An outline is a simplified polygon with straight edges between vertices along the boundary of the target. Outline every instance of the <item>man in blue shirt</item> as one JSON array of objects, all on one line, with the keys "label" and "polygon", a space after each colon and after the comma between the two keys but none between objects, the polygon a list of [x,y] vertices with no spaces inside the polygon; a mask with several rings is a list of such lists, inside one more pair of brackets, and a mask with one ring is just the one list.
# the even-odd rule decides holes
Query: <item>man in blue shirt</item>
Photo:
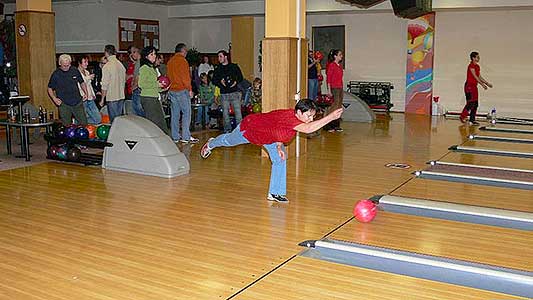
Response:
[{"label": "man in blue shirt", "polygon": [[[87,125],[87,119],[82,101],[87,100],[87,88],[81,74],[77,68],[71,66],[71,57],[67,54],[62,54],[59,58],[59,67],[52,74],[48,84],[48,93],[54,104],[58,106],[60,118],[64,125],[71,125],[73,115],[79,125]],[[78,84],[83,91],[84,96],[80,95]]]}]

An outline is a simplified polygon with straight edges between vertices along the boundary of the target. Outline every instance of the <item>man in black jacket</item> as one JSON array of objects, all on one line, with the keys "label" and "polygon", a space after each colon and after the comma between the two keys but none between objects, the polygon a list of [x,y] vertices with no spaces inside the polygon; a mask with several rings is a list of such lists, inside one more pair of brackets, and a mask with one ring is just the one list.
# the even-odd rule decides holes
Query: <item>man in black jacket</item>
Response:
[{"label": "man in black jacket", "polygon": [[220,97],[223,109],[224,131],[226,133],[232,131],[229,113],[230,103],[233,107],[234,113],[236,120],[236,124],[240,123],[242,119],[241,108],[241,94],[238,85],[243,79],[242,73],[238,65],[233,63],[229,63],[228,58],[228,53],[224,50],[220,50],[218,53],[218,58],[220,65],[215,70],[213,76],[213,84],[219,87],[221,95]]}]

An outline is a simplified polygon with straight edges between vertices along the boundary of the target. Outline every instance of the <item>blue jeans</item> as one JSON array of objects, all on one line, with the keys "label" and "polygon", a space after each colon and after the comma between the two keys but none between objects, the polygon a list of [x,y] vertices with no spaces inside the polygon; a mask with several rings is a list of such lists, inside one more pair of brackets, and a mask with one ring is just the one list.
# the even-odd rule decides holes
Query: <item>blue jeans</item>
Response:
[{"label": "blue jeans", "polygon": [[[276,143],[265,145],[263,145],[269,154],[272,165],[270,180],[269,191],[270,194],[281,195],[286,195],[286,160],[281,159],[278,153]],[[244,137],[244,133],[240,129],[240,125],[238,125],[232,132],[220,135],[209,142],[209,148],[213,149],[217,147],[230,147],[242,144],[246,144],[250,142]],[[285,152],[285,148],[282,144],[282,151]]]},{"label": "blue jeans", "polygon": [[110,123],[112,124],[115,117],[123,115],[124,104],[124,100],[119,100],[115,101],[108,101],[106,105],[107,105],[108,113],[110,119]]},{"label": "blue jeans", "polygon": [[[179,139],[188,140],[191,138],[190,128],[191,118],[191,102],[188,90],[184,90],[180,91],[169,91],[169,97],[171,105],[171,136],[174,141],[181,140]],[[183,113],[181,124],[182,129],[180,135],[179,125],[180,113]]]},{"label": "blue jeans", "polygon": [[132,106],[134,114],[138,116],[145,117],[145,113],[141,103],[140,94],[141,93],[140,88],[136,88],[138,89],[133,90],[132,95]]},{"label": "blue jeans", "polygon": [[318,91],[318,79],[308,79],[308,98],[314,101],[318,100],[317,99]]},{"label": "blue jeans", "polygon": [[87,118],[87,122],[90,124],[100,124],[101,122],[101,116],[100,112],[97,107],[94,100],[88,100],[83,102]]},{"label": "blue jeans", "polygon": [[223,110],[224,132],[231,132],[231,123],[230,119],[229,110],[230,104],[233,106],[235,118],[236,118],[236,123],[239,125],[242,119],[241,108],[241,92],[235,92],[227,94],[222,94],[220,95]]},{"label": "blue jeans", "polygon": [[208,113],[209,109],[210,106],[199,106],[198,108],[197,106],[197,111],[196,118],[195,122],[199,124],[202,120],[203,119],[206,124],[209,123],[209,117]]}]

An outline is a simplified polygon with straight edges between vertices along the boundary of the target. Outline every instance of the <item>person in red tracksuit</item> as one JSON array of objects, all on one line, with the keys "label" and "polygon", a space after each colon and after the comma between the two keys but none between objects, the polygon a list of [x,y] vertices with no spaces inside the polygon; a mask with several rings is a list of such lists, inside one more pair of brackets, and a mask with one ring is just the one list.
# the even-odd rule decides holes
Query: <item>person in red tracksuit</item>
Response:
[{"label": "person in red tracksuit", "polygon": [[478,52],[471,52],[470,57],[471,61],[467,68],[467,78],[464,86],[464,90],[466,98],[466,104],[460,116],[460,121],[464,123],[466,122],[466,118],[470,113],[469,124],[472,125],[477,125],[479,124],[475,119],[478,106],[478,90],[477,85],[479,84],[486,90],[494,86],[484,79],[480,74],[480,67],[479,65],[480,57]]},{"label": "person in red tracksuit", "polygon": [[[343,59],[343,54],[341,50],[337,49],[332,49],[328,56],[328,64],[326,68],[326,72],[328,91],[328,95],[333,97],[334,100],[332,104],[328,109],[327,114],[329,114],[334,111],[342,107],[343,97],[343,68],[341,62]],[[324,127],[329,132],[342,132],[343,130],[340,125],[341,123],[340,119],[335,119]]]}]

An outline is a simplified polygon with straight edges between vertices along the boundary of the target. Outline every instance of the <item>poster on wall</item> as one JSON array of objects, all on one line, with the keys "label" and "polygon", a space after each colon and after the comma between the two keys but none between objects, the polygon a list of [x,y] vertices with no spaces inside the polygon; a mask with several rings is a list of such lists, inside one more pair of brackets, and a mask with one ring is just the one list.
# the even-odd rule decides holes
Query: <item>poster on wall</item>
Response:
[{"label": "poster on wall", "polygon": [[132,19],[118,17],[119,34],[118,38],[119,44],[119,51],[126,51],[130,46],[134,46],[138,48],[142,48],[146,46],[158,44],[159,46],[161,42],[159,34],[159,20],[154,20]]},{"label": "poster on wall", "polygon": [[[324,67],[326,66],[328,54],[332,49],[339,49],[345,54],[345,25],[340,25],[338,26],[316,26],[312,27],[312,37],[313,45],[312,50],[322,52],[325,58],[321,61],[321,65]],[[341,63],[344,69],[345,65],[344,59]]]},{"label": "poster on wall", "polygon": [[432,88],[433,78],[434,37],[435,13],[431,13],[408,21],[407,48],[406,83],[405,113],[410,113],[431,115],[431,109],[433,92]]}]

